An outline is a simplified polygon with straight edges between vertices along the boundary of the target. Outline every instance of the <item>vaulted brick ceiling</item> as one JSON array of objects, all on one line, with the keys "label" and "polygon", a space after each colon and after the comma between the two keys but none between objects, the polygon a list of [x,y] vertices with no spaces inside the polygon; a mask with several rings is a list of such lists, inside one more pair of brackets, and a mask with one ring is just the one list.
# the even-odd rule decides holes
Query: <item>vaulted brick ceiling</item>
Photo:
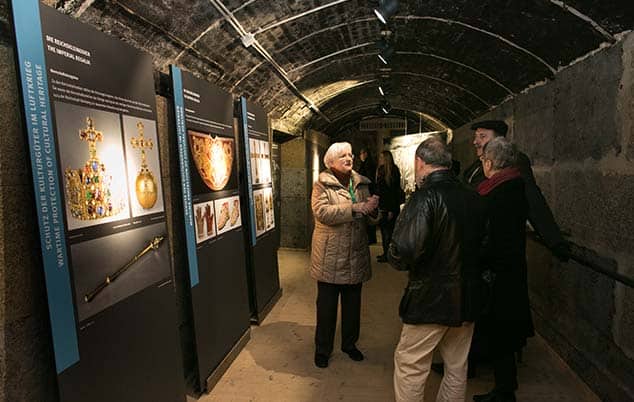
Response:
[{"label": "vaulted brick ceiling", "polygon": [[[280,129],[295,133],[306,127],[316,128],[332,135],[366,117],[380,114],[378,84],[383,85],[394,115],[401,115],[429,130],[458,127],[472,120],[509,97],[538,82],[554,78],[559,70],[594,50],[617,41],[619,34],[634,27],[634,8],[629,0],[437,0],[401,1],[397,13],[385,26],[373,14],[377,1],[345,0],[161,0],[68,0],[55,3],[58,9],[151,53],[157,70],[166,72],[170,63],[177,64],[235,94],[244,94],[270,111]],[[387,66],[378,60],[376,42],[382,37],[388,37],[396,53]],[[244,46],[242,37],[253,35],[254,43],[248,47]]]}]

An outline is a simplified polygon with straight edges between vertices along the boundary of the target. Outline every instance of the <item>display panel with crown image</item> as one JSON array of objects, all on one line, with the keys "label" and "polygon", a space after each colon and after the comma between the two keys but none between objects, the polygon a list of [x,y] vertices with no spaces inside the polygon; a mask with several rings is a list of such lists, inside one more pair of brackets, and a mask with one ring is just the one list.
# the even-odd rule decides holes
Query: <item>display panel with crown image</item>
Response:
[{"label": "display panel with crown image", "polygon": [[69,231],[81,228],[129,218],[126,172],[119,115],[111,113],[58,102],[55,103],[57,136],[59,144],[60,164],[63,170],[65,206]]}]

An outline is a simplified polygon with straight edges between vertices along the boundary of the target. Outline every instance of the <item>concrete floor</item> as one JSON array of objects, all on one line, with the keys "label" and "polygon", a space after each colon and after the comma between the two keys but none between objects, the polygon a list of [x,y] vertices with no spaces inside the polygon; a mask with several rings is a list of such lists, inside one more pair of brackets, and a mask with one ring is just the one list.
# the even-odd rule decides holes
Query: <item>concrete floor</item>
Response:
[{"label": "concrete floor", "polygon": [[[250,341],[211,392],[202,396],[200,402],[223,401],[289,401],[297,402],[320,401],[392,401],[393,352],[399,337],[401,324],[397,314],[397,308],[406,280],[405,274],[394,270],[387,264],[373,263],[373,278],[363,286],[361,337],[357,345],[367,357],[363,362],[354,362],[339,351],[340,339],[337,333],[334,352],[327,369],[316,368],[313,363],[316,284],[308,275],[309,253],[300,251],[280,250],[279,255],[280,276],[284,294],[262,325],[252,328]],[[600,401],[548,346],[539,336],[531,339],[525,351],[525,361],[519,368],[520,388],[517,393],[518,401],[561,401],[580,402]],[[468,382],[467,401],[471,401],[471,395],[487,392],[493,387],[493,376],[491,370],[485,368],[479,371],[479,377]],[[428,381],[425,401],[433,401],[441,378],[432,372]],[[380,251],[378,246],[371,246],[373,262]]]}]

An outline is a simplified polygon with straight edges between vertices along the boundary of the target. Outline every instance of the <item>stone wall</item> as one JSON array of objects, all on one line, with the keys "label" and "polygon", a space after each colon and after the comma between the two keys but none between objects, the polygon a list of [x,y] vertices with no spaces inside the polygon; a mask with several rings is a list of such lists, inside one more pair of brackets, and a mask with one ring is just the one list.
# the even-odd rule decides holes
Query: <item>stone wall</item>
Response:
[{"label": "stone wall", "polygon": [[329,138],[321,133],[311,130],[307,130],[302,137],[298,137],[281,145],[281,199],[282,203],[281,222],[281,247],[304,249],[310,248],[310,241],[314,224],[310,206],[310,197],[313,183],[317,178],[318,173],[324,169],[322,158],[330,142]]},{"label": "stone wall", "polygon": [[306,143],[303,138],[299,137],[281,144],[281,236],[280,243],[281,247],[307,249],[309,240],[306,228],[308,220],[308,202],[307,192],[308,172]]},{"label": "stone wall", "polygon": [[[605,49],[559,72],[554,80],[519,95],[478,119],[504,119],[510,126],[509,137],[531,158],[536,178],[562,229],[570,234],[571,241],[617,261],[619,273],[634,277],[634,145],[634,34],[630,34],[614,46]],[[634,400],[634,289],[626,287],[575,262],[561,263],[539,244],[530,241],[528,249],[531,302],[538,330],[578,374],[606,401]],[[454,154],[466,168],[475,158],[475,152],[471,143],[473,134],[467,125],[455,131]]]}]

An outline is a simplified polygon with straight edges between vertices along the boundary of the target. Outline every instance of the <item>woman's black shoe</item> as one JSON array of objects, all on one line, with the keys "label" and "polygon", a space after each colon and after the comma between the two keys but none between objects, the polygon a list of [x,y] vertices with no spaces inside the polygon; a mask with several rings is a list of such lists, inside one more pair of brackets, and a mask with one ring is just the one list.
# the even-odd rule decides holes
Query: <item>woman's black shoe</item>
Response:
[{"label": "woman's black shoe", "polygon": [[476,395],[473,396],[473,401],[476,402],[494,402],[497,394],[495,390],[493,390],[488,393],[484,394]]},{"label": "woman's black shoe", "polygon": [[360,361],[364,360],[364,356],[361,351],[359,351],[355,346],[354,348],[345,350],[341,350],[348,355],[352,360],[356,361]]},{"label": "woman's black shoe", "polygon": [[502,392],[494,390],[486,394],[478,395],[473,395],[473,400],[476,402],[516,402],[516,400],[514,392]]},{"label": "woman's black shoe", "polygon": [[316,352],[314,359],[315,365],[320,368],[326,368],[328,367],[328,363],[329,357],[325,355],[317,353]]},{"label": "woman's black shoe", "polygon": [[387,262],[387,256],[383,255],[379,255],[378,257],[377,255],[377,262]]}]

